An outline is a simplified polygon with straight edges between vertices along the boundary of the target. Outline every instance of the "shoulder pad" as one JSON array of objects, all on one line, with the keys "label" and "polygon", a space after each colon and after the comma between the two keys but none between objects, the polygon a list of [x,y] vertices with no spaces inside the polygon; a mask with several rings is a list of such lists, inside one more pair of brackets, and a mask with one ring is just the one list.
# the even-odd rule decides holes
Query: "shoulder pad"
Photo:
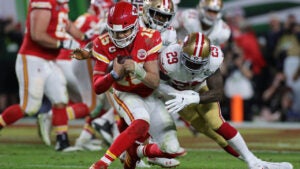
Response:
[{"label": "shoulder pad", "polygon": [[222,21],[224,20],[219,20],[219,21],[216,26],[217,26],[219,31],[217,31],[219,36],[218,37],[217,44],[220,45],[226,42],[226,40],[227,42],[230,36],[231,32],[231,31],[229,27],[226,22]]},{"label": "shoulder pad", "polygon": [[223,61],[224,57],[223,53],[220,47],[212,45],[211,48],[211,54],[209,58],[209,67],[210,71],[216,71],[221,65]]},{"label": "shoulder pad", "polygon": [[161,33],[161,37],[163,42],[163,46],[167,46],[171,44],[175,44],[177,41],[177,34],[175,30],[171,28],[172,29],[168,29],[162,32]]},{"label": "shoulder pad", "polygon": [[173,44],[168,46],[160,53],[159,57],[159,61],[160,71],[167,75],[175,71],[179,68],[180,64],[180,58],[181,46],[178,44]]}]

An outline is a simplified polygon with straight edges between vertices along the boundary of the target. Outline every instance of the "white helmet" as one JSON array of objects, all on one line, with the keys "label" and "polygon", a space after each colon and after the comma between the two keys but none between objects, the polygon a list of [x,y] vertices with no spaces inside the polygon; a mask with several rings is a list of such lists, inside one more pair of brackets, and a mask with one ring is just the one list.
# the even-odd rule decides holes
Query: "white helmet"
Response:
[{"label": "white helmet", "polygon": [[[198,10],[200,14],[200,20],[205,24],[211,26],[218,20],[221,19],[222,16],[221,11],[223,7],[223,1],[221,0],[200,0],[198,7]],[[210,13],[215,13],[215,15],[211,15]]]},{"label": "white helmet", "polygon": [[175,14],[174,5],[173,1],[171,0],[146,0],[144,1],[143,14],[143,19],[145,23],[146,24],[153,29],[155,29],[161,32],[162,32],[167,28],[169,27]]}]

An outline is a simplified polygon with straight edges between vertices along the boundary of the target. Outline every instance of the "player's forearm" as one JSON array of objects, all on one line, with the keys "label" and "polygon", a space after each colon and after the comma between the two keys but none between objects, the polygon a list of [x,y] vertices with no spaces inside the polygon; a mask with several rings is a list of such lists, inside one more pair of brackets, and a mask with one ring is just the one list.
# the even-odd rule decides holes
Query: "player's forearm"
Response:
[{"label": "player's forearm", "polygon": [[207,103],[218,102],[222,100],[223,93],[217,90],[218,91],[210,90],[212,91],[208,91],[200,94],[200,99],[201,97],[200,103],[203,104]]},{"label": "player's forearm", "polygon": [[223,78],[221,74],[220,70],[217,70],[216,72],[207,79],[206,80],[207,85],[209,89],[209,90],[200,94],[201,99],[200,103],[208,103],[212,102],[221,101],[223,96],[223,87],[224,89],[223,82]]},{"label": "player's forearm", "polygon": [[59,40],[58,40],[54,38],[53,38],[46,33],[39,33],[41,34],[36,33],[32,33],[31,36],[32,40],[39,44],[40,45],[47,48],[59,48]]},{"label": "player's forearm", "polygon": [[150,88],[154,89],[158,88],[160,80],[159,76],[156,74],[149,72],[148,72],[145,77],[142,81],[144,84]]},{"label": "player's forearm", "polygon": [[67,32],[74,38],[78,40],[85,40],[85,34],[78,29],[71,21],[69,24],[69,26]]},{"label": "player's forearm", "polygon": [[111,75],[111,74],[102,75],[100,74],[94,74],[93,79],[93,84],[94,90],[96,94],[100,94],[105,92],[110,88],[114,81],[114,80]]}]

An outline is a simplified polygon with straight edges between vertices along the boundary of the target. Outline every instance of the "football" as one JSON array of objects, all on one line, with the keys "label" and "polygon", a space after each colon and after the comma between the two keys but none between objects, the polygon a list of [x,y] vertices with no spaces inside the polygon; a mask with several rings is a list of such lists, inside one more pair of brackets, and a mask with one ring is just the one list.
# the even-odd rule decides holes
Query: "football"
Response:
[{"label": "football", "polygon": [[108,73],[112,71],[113,69],[113,65],[114,61],[112,61],[114,60],[110,61],[106,70],[106,73]]},{"label": "football", "polygon": [[118,55],[117,60],[119,64],[124,64],[125,60],[128,59],[132,59],[132,57],[130,56],[119,56]]}]

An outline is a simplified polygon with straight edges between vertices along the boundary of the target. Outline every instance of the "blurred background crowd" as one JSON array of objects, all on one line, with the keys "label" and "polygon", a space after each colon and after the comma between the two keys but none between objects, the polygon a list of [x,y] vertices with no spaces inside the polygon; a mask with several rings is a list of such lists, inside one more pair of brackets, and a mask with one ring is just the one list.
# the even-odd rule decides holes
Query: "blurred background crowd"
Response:
[{"label": "blurred background crowd", "polygon": [[[238,95],[242,97],[244,109],[244,116],[243,117],[245,121],[300,121],[300,16],[300,0],[288,0],[284,1],[274,0],[264,0],[266,1],[254,0],[250,1],[244,0],[224,0],[223,18],[228,24],[232,32],[229,42],[222,46],[225,58],[222,68],[222,72],[224,76],[224,97],[222,107],[223,116],[229,121],[231,117],[231,100]],[[27,4],[26,0],[19,1],[17,0],[10,1],[4,0],[0,0],[0,75],[0,112],[8,106],[18,102],[18,84],[15,73],[15,61],[18,50],[22,42],[24,31],[24,24],[26,16]],[[70,17],[72,21],[78,16],[86,11],[89,5],[90,0],[72,0],[69,2],[70,8]],[[178,11],[188,8],[196,8],[198,1],[181,1],[178,5]]]}]

